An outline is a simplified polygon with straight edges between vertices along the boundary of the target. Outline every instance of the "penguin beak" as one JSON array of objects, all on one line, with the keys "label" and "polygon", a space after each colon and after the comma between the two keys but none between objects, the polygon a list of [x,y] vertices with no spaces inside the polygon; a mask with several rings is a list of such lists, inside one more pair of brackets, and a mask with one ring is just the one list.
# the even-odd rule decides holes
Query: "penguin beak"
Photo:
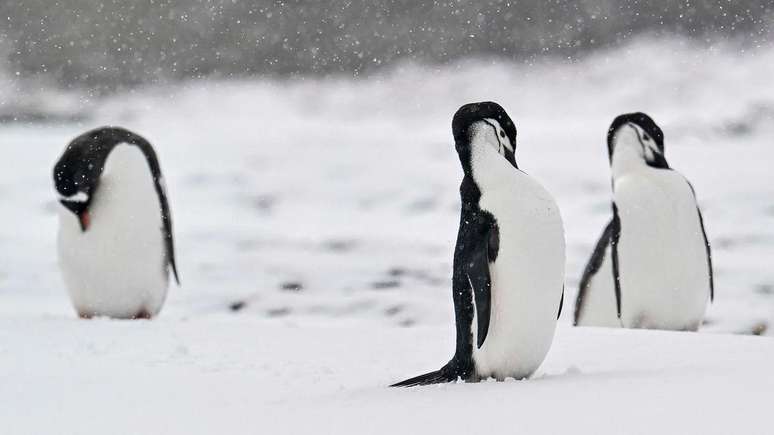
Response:
[{"label": "penguin beak", "polygon": [[89,228],[91,219],[90,214],[88,209],[89,203],[88,201],[77,201],[71,200],[63,199],[59,201],[63,206],[76,215],[79,221],[82,231],[85,232]]},{"label": "penguin beak", "polygon": [[80,213],[78,217],[82,232],[84,232],[89,228],[90,224],[90,214],[88,210],[88,208]]},{"label": "penguin beak", "polygon": [[[515,144],[510,142],[510,139],[506,139],[505,136],[500,136],[500,131],[495,125],[496,121],[486,118],[480,121],[490,127],[495,139],[496,143],[489,140],[491,145],[496,149],[498,153],[502,156],[517,169],[518,169],[515,159]],[[478,122],[472,125],[480,124]]]}]

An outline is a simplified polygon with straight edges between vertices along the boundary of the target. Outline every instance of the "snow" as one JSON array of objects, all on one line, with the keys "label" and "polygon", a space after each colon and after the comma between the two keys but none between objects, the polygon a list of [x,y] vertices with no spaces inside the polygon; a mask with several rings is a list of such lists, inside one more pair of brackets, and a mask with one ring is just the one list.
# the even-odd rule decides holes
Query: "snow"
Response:
[{"label": "snow", "polygon": [[80,322],[65,318],[5,318],[0,321],[0,367],[3,388],[0,394],[0,417],[6,433],[290,433],[533,433],[711,433],[768,433],[771,392],[774,386],[770,363],[774,355],[774,342],[769,338],[561,327],[548,358],[533,380],[442,385],[408,389],[387,389],[387,383],[437,367],[445,360],[452,345],[447,329],[442,327],[368,328],[357,322],[315,325],[218,316],[206,319],[143,321],[106,321]]},{"label": "snow", "polygon": [[[65,104],[78,122],[0,125],[0,385],[0,417],[6,433],[67,432],[71,433],[352,432],[379,433],[410,432],[467,433],[485,426],[499,433],[662,433],[764,433],[772,388],[770,339],[727,334],[773,331],[768,325],[774,318],[774,200],[771,170],[774,130],[774,50],[763,48],[740,54],[720,47],[706,50],[681,42],[645,40],[626,47],[598,53],[581,62],[547,61],[530,64],[469,62],[434,68],[406,65],[366,79],[333,78],[235,82],[199,81],[177,86],[146,88],[98,100],[51,94],[60,115]],[[392,390],[383,386],[439,367],[451,356],[453,331],[450,290],[451,260],[458,220],[460,168],[451,140],[451,116],[461,104],[495,99],[507,109],[519,129],[516,157],[520,166],[553,193],[562,212],[567,238],[567,294],[556,340],[535,380]],[[699,334],[569,328],[577,283],[594,244],[609,218],[610,181],[605,142],[606,128],[617,114],[640,110],[648,113],[664,128],[667,159],[695,185],[716,257],[716,299]],[[104,124],[118,124],[144,135],[156,146],[166,181],[174,221],[182,288],[173,287],[160,318],[154,322],[77,321],[56,266],[56,205],[50,170],[67,142],[85,130]]]}]

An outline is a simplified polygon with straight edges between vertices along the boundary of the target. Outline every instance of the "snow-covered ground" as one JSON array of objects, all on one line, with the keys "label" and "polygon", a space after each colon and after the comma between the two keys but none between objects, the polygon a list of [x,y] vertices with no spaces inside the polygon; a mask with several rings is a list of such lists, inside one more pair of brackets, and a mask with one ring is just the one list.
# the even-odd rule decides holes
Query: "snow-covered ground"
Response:
[{"label": "snow-covered ground", "polygon": [[[52,111],[59,120],[85,118],[78,122],[50,124],[3,124],[0,128],[0,420],[15,433],[36,433],[54,427],[71,433],[138,432],[147,430],[189,432],[319,429],[335,434],[341,426],[371,432],[419,431],[468,433],[481,424],[503,433],[568,431],[580,423],[591,433],[726,432],[737,424],[760,434],[773,393],[774,342],[767,338],[716,335],[570,329],[576,285],[593,246],[609,216],[609,183],[605,139],[606,127],[620,112],[646,111],[664,128],[669,164],[687,176],[696,188],[715,255],[716,301],[709,311],[703,332],[774,334],[774,176],[771,172],[774,149],[774,49],[760,49],[743,53],[723,48],[708,50],[677,42],[644,41],[575,62],[547,61],[531,65],[473,62],[436,69],[407,65],[368,80],[314,79],[290,81],[198,82],[183,86],[144,89],[99,100],[65,94],[25,101],[23,94],[0,93],[17,106]],[[460,169],[450,132],[451,115],[463,103],[491,99],[507,109],[519,128],[517,162],[555,194],[565,221],[568,250],[566,304],[556,342],[536,381],[390,391],[383,385],[440,366],[452,349],[451,259],[458,221]],[[119,124],[146,136],[157,149],[167,181],[174,220],[182,288],[173,288],[161,318],[153,322],[76,321],[60,279],[55,256],[56,218],[50,171],[66,143],[81,131],[105,124]]]},{"label": "snow-covered ground", "polygon": [[245,317],[175,320],[167,318],[152,322],[105,321],[83,322],[60,318],[17,318],[0,320],[0,418],[3,434],[29,433],[96,434],[296,434],[303,433],[326,434],[517,434],[771,434],[771,402],[774,380],[771,375],[774,341],[769,338],[563,327],[558,331],[554,346],[539,373],[532,380],[441,385],[410,389],[389,389],[384,386],[400,378],[438,367],[449,355],[451,337],[445,327],[367,328],[355,322],[296,325]]}]

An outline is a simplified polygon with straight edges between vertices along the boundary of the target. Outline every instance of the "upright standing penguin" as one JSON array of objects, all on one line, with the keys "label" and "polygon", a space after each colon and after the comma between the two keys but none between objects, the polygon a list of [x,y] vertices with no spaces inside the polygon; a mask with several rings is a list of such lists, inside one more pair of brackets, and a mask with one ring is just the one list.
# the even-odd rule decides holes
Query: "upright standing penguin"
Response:
[{"label": "upright standing penguin", "polygon": [[684,177],[669,167],[664,155],[664,134],[649,116],[643,113],[618,115],[608,130],[608,149],[612,173],[613,201],[613,216],[597,244],[581,279],[574,315],[575,324],[583,326],[604,326],[695,331],[701,325],[708,301],[714,299],[714,289],[711,251],[693,189]]},{"label": "upright standing penguin", "polygon": [[514,156],[517,131],[512,121],[501,106],[492,101],[463,105],[454,115],[452,126],[455,143],[464,174],[460,188],[461,200],[461,216],[453,267],[453,297],[456,321],[456,350],[452,359],[439,370],[398,383],[392,386],[411,386],[453,381],[459,379],[470,381],[485,379],[526,378],[535,372],[544,359],[552,342],[563,298],[565,251],[564,230],[558,207],[550,194],[532,178],[518,169]]},{"label": "upright standing penguin", "polygon": [[179,285],[175,257],[171,217],[160,167],[156,154],[150,143],[140,136],[121,128],[106,127],[87,132],[72,141],[54,167],[53,175],[55,187],[61,204],[58,249],[61,272],[75,309],[80,317],[106,316],[116,318],[150,318],[159,313],[166,298],[170,268]]}]

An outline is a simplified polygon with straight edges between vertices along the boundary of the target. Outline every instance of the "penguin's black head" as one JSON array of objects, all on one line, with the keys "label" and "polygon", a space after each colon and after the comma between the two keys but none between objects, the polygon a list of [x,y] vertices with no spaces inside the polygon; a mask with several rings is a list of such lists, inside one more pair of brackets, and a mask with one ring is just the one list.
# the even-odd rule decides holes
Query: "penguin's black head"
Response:
[{"label": "penguin's black head", "polygon": [[512,120],[499,104],[492,102],[481,102],[463,105],[454,115],[452,123],[452,128],[455,141],[455,146],[465,171],[470,171],[471,145],[472,136],[478,131],[486,131],[492,139],[490,143],[502,156],[516,168],[515,154],[517,130]]},{"label": "penguin's black head", "polygon": [[654,167],[659,168],[668,169],[669,167],[664,154],[664,134],[660,127],[645,113],[638,112],[636,113],[622,114],[615,118],[608,130],[607,141],[609,157],[612,164],[614,154],[618,143],[622,137],[630,137],[639,144],[638,145],[641,149],[642,155],[648,165]]},{"label": "penguin's black head", "polygon": [[119,143],[131,143],[139,137],[128,131],[120,128],[104,127],[87,132],[74,139],[67,147],[55,166],[53,172],[54,185],[60,197],[59,202],[78,217],[82,231],[86,231],[90,224],[89,208],[93,197],[99,186],[99,182],[107,157],[112,149]]}]

